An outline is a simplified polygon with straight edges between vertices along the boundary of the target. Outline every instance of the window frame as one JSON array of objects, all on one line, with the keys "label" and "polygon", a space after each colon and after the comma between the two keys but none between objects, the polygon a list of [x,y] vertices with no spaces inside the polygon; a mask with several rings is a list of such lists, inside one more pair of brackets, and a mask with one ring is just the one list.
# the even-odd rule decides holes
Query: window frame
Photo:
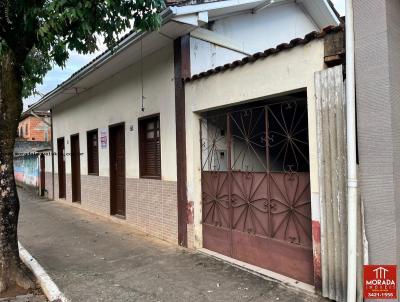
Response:
[{"label": "window frame", "polygon": [[[97,176],[99,176],[99,143],[98,128],[87,131],[86,135],[87,145],[87,169],[88,175]],[[95,134],[97,138],[97,147],[96,145],[97,160],[94,168],[94,165],[92,168],[94,161],[92,157],[93,153],[93,146],[92,141],[93,143],[92,135]],[[95,168],[95,167],[97,168],[96,169],[92,169]]]},{"label": "window frame", "polygon": [[[160,115],[158,112],[157,114],[149,115],[138,119],[138,130],[139,152],[139,177],[143,179],[151,179],[162,180],[162,169],[161,164],[162,166],[161,151],[161,122]],[[159,158],[159,163],[160,167],[159,171],[159,175],[144,175],[144,166],[146,163],[144,156],[145,147],[143,142],[144,138],[144,134],[147,134],[147,132],[143,132],[147,129],[144,125],[152,121],[158,121],[158,129],[156,128],[152,129],[156,134],[158,130]]]}]

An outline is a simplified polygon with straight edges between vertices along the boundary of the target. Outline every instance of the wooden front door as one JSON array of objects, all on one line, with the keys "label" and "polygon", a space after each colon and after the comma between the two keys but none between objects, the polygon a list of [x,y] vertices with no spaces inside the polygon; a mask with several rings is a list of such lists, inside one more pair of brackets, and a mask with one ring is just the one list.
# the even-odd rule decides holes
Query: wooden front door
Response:
[{"label": "wooden front door", "polygon": [[124,124],[118,124],[120,125],[113,126],[109,128],[109,137],[110,173],[110,209],[111,215],[117,215],[115,216],[125,217],[125,129]]},{"label": "wooden front door", "polygon": [[81,200],[81,179],[80,174],[81,176],[80,169],[80,156],[79,135],[77,134],[72,136],[71,137],[71,159],[72,193],[72,201],[75,202],[80,202]]},{"label": "wooden front door", "polygon": [[46,155],[42,154],[40,156],[40,196],[44,196],[45,190],[45,156]]},{"label": "wooden front door", "polygon": [[66,181],[65,160],[65,143],[64,138],[58,138],[57,141],[57,147],[58,167],[58,171],[59,191],[59,198],[66,198]]}]

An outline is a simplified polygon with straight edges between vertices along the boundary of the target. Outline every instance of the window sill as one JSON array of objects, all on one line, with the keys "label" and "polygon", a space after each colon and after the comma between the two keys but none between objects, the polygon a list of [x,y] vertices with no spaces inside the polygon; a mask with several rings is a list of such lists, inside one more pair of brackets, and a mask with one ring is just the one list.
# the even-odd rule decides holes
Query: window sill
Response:
[{"label": "window sill", "polygon": [[161,180],[161,176],[140,176],[140,179],[150,179],[157,180]]}]

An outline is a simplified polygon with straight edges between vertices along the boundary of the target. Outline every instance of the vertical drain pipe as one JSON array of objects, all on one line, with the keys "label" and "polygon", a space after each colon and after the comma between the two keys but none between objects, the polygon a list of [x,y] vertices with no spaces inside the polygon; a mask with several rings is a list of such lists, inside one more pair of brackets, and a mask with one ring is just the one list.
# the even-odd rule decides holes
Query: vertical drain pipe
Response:
[{"label": "vertical drain pipe", "polygon": [[357,199],[357,186],[358,188],[357,177],[356,148],[356,119],[355,96],[355,73],[354,50],[354,31],[353,4],[353,0],[346,0],[346,22],[345,26],[346,30],[346,92],[347,114],[347,149],[348,181],[348,241],[348,249],[347,296],[347,302],[356,302],[357,284]]},{"label": "vertical drain pipe", "polygon": [[53,119],[53,111],[54,110],[50,109],[50,117],[51,123],[50,121],[51,127],[51,156],[52,174],[52,196],[51,200],[55,201],[55,187],[54,180],[55,182],[54,161],[54,144]]}]

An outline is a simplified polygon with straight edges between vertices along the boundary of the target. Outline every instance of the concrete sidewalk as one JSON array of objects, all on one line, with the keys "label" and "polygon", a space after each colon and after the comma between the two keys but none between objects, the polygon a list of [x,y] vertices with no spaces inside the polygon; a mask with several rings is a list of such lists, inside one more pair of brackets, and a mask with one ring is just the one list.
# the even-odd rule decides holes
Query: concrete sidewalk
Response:
[{"label": "concrete sidewalk", "polygon": [[326,301],[260,278],[224,263],[200,254],[179,248],[136,232],[130,228],[58,202],[45,201],[25,190],[20,190],[21,209],[19,231],[19,240],[44,268],[67,297],[74,301],[137,301],[142,302],[170,301],[174,302],[183,301],[258,301]]}]

